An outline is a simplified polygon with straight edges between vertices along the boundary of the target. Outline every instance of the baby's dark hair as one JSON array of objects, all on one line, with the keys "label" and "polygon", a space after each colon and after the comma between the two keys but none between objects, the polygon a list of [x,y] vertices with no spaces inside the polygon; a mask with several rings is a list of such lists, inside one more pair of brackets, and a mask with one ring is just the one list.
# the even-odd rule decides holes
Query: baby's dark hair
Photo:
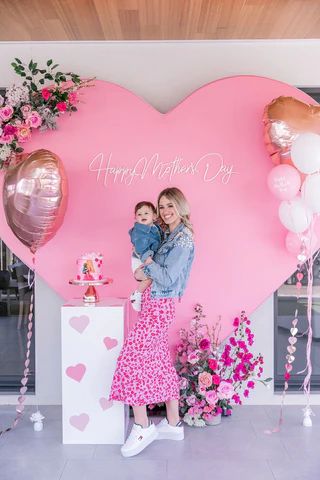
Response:
[{"label": "baby's dark hair", "polygon": [[135,207],[135,211],[134,209],[135,215],[139,209],[145,206],[150,208],[155,215],[157,213],[156,210],[155,206],[150,202],[148,201],[140,201]]}]

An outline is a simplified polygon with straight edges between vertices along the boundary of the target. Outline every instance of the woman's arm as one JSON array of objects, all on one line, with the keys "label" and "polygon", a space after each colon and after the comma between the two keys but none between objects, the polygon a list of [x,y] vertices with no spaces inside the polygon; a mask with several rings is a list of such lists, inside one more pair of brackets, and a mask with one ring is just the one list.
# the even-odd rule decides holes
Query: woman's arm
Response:
[{"label": "woman's arm", "polygon": [[144,267],[143,271],[145,275],[165,287],[168,287],[175,283],[183,267],[186,263],[189,257],[191,249],[193,246],[192,240],[188,242],[178,240],[166,258],[164,266],[160,266],[160,265],[153,261],[150,265]]}]

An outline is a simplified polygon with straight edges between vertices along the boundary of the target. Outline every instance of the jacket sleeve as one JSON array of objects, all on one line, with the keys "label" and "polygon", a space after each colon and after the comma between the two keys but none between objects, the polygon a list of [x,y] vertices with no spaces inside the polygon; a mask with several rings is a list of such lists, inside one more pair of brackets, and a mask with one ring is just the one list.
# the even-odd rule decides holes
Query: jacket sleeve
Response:
[{"label": "jacket sleeve", "polygon": [[193,246],[192,240],[191,242],[185,242],[182,240],[178,239],[168,254],[166,258],[164,266],[161,266],[155,262],[154,262],[149,265],[144,267],[144,271],[145,275],[158,283],[164,287],[169,287],[175,283],[181,272],[181,271],[186,264],[190,254],[191,249]]},{"label": "jacket sleeve", "polygon": [[150,231],[150,227],[136,223],[134,227],[129,231],[129,236],[130,234],[131,241],[135,248],[136,254],[141,255],[148,250],[149,250],[150,246],[150,238],[149,233]]}]

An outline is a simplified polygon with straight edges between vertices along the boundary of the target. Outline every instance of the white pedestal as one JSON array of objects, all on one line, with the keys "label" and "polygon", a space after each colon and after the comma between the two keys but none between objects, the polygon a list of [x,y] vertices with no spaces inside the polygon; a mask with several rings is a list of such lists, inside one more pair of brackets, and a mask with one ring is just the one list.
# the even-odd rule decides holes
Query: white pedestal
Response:
[{"label": "white pedestal", "polygon": [[72,300],[62,307],[62,398],[63,424],[63,443],[72,444],[120,444],[124,443],[126,433],[128,414],[128,408],[119,402],[109,402],[108,397],[117,359],[123,343],[127,317],[126,299],[110,298],[89,306],[84,305],[81,299]]}]

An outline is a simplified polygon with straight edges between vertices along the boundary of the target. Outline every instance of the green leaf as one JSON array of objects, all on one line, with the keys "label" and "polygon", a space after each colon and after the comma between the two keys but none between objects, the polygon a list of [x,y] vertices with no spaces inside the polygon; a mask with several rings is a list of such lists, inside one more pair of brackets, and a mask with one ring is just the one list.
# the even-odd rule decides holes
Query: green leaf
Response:
[{"label": "green leaf", "polygon": [[63,75],[61,76],[60,77],[61,82],[62,81],[66,81],[66,77]]},{"label": "green leaf", "polygon": [[31,82],[31,87],[32,91],[36,91],[35,92],[38,90],[36,84],[33,82]]},{"label": "green leaf", "polygon": [[50,66],[53,62],[53,60],[51,59],[47,61],[47,66]]},{"label": "green leaf", "polygon": [[272,377],[268,377],[267,379],[264,379],[264,382],[268,382],[272,381]]},{"label": "green leaf", "polygon": [[32,70],[33,68],[33,62],[31,59],[28,65],[29,70]]},{"label": "green leaf", "polygon": [[23,148],[22,147],[18,147],[17,149],[16,147],[16,152],[19,153],[23,152]]},{"label": "green leaf", "polygon": [[16,69],[18,68],[18,65],[14,62],[13,63],[12,61],[11,66]]},{"label": "green leaf", "polygon": [[30,80],[31,82],[32,78],[31,76],[30,76],[26,76],[26,80]]},{"label": "green leaf", "polygon": [[39,82],[40,84],[44,84],[45,80],[44,79],[40,79]]},{"label": "green leaf", "polygon": [[15,59],[18,64],[22,64],[21,60],[19,58],[15,58]]},{"label": "green leaf", "polygon": [[33,75],[37,75],[39,73],[39,69],[33,69],[32,73]]},{"label": "green leaf", "polygon": [[33,63],[33,68],[34,70],[37,66],[37,63]]},{"label": "green leaf", "polygon": [[46,73],[46,69],[41,69],[39,70],[41,74],[45,74]]},{"label": "green leaf", "polygon": [[22,72],[18,73],[21,75],[19,76],[26,77],[26,73]]},{"label": "green leaf", "polygon": [[53,80],[53,76],[51,74],[47,73],[47,75],[46,73],[44,78],[49,80]]},{"label": "green leaf", "polygon": [[58,67],[59,65],[60,64],[55,64],[52,68],[51,66],[52,70]]}]

